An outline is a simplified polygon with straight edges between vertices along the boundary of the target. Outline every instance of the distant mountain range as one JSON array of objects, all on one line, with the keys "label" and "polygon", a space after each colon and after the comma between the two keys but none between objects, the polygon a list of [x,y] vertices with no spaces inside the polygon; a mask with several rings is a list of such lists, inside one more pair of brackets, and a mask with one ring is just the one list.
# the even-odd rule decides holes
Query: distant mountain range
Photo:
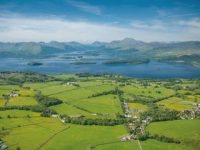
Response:
[{"label": "distant mountain range", "polygon": [[200,41],[196,41],[174,42],[146,42],[140,41],[130,38],[124,38],[126,39],[116,41],[108,42],[101,42],[97,41],[91,44],[83,44],[76,42],[61,42],[53,41],[48,43],[40,42],[30,42],[10,43],[6,43],[0,42],[0,57],[12,57],[23,58],[32,57],[41,58],[50,56],[54,54],[63,53],[70,51],[80,51],[89,50],[100,53],[109,53],[115,51],[121,53],[130,53],[131,55],[140,56],[150,59],[156,59],[162,61],[185,62],[190,63],[197,66],[200,66]]}]

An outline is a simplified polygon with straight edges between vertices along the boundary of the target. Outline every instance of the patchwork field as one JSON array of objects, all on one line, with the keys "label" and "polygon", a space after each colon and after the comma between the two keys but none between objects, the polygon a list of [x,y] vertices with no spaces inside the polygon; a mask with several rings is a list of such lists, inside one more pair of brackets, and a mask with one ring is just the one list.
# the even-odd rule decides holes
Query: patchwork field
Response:
[{"label": "patchwork field", "polygon": [[[194,80],[177,79],[169,80],[150,80],[132,79],[115,75],[99,75],[95,76],[91,75],[61,75],[49,76],[30,74],[31,78],[27,75],[23,78],[21,74],[17,75],[14,72],[14,77],[9,74],[7,80],[2,79],[0,74],[1,85],[0,86],[0,142],[8,146],[8,150],[59,150],[66,149],[75,150],[79,149],[88,150],[113,150],[117,149],[130,150],[172,150],[198,150],[200,141],[200,117],[199,104],[200,100],[199,91],[199,83],[198,79]],[[168,142],[164,140],[153,138],[156,134],[159,137],[173,139],[180,141],[180,144],[173,141]],[[13,84],[5,83],[10,80],[10,75],[13,81],[19,81],[14,78],[19,76],[21,82]],[[184,118],[186,120],[179,120]]]}]

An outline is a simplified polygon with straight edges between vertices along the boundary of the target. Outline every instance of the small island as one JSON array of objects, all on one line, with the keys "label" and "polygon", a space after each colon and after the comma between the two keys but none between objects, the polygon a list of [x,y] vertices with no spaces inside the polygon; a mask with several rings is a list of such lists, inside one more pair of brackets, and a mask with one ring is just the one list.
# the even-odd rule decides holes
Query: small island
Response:
[{"label": "small island", "polygon": [[85,65],[96,64],[96,62],[73,62],[69,64],[80,65]]},{"label": "small island", "polygon": [[39,62],[30,62],[26,65],[33,66],[40,66],[44,64],[40,62]]},{"label": "small island", "polygon": [[103,63],[106,64],[141,64],[148,63],[151,61],[147,59],[148,60],[142,60],[136,59],[132,60],[124,59],[118,59],[114,60],[110,60]]}]

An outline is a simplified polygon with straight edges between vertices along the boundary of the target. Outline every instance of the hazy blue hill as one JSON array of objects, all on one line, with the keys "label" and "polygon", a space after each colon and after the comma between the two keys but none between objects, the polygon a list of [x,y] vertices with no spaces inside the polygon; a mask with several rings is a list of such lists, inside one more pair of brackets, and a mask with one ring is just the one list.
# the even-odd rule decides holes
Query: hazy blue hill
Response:
[{"label": "hazy blue hill", "polygon": [[144,47],[146,47],[147,43],[140,41],[134,40],[136,39],[128,38],[124,38],[126,39],[115,41],[113,41],[109,43],[105,44],[106,49],[107,48],[113,49],[128,50],[132,50],[130,49],[135,50],[140,50]]},{"label": "hazy blue hill", "polygon": [[97,41],[91,44],[82,44],[74,41],[72,42],[61,42],[53,41],[48,43],[42,42],[31,42],[9,43],[0,43],[0,57],[18,57],[22,58],[33,57],[35,58],[48,57],[52,55],[57,55],[63,53],[78,53],[82,55],[91,54],[94,56],[98,56],[99,54],[103,55],[107,57],[107,59],[114,57],[120,59],[133,59],[129,57],[138,57],[148,59],[156,59],[160,61],[167,61],[184,62],[194,64],[198,67],[200,63],[199,59],[200,55],[200,41],[173,42],[149,42],[149,43],[129,38],[124,38],[126,39],[115,41],[109,42],[109,43]]}]

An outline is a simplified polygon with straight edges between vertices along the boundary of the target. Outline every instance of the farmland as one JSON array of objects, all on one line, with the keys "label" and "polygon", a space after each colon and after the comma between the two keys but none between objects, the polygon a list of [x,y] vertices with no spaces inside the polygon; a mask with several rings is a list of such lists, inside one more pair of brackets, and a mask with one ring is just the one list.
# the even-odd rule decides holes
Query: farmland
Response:
[{"label": "farmland", "polygon": [[200,134],[199,132],[200,120],[176,120],[176,121],[158,122],[150,124],[147,128],[150,134],[155,135],[155,134],[157,135],[164,136],[172,138],[181,140],[186,146],[190,146],[197,149],[200,147],[199,142],[200,144]]},{"label": "farmland", "polygon": [[200,127],[200,116],[199,99],[200,95],[199,91],[200,83],[199,79],[188,79],[154,80],[136,79],[115,75],[92,75],[88,74],[64,75],[48,75],[17,73],[0,73],[0,79],[2,84],[0,84],[0,140],[11,150],[29,150],[70,149],[74,150],[78,149],[111,150],[118,149],[129,150],[131,149],[140,150],[141,146],[145,150],[169,150],[173,149],[180,150],[195,150],[199,149]]}]

